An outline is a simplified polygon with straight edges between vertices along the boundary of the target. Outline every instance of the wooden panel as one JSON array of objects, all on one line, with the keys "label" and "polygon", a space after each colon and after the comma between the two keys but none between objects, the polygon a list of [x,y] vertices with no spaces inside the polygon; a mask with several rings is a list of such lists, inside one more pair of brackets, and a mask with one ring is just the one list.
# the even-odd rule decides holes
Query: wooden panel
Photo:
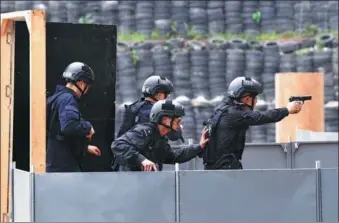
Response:
[{"label": "wooden panel", "polygon": [[300,129],[318,132],[324,132],[324,73],[280,73],[275,75],[275,89],[276,107],[284,107],[287,105],[289,97],[293,96],[312,95],[312,101],[306,101],[300,114],[290,115],[276,124],[276,142],[280,143],[284,143],[295,140],[296,134],[296,129]]},{"label": "wooden panel", "polygon": [[29,22],[26,20],[28,28],[30,32],[30,142],[31,156],[30,158],[31,164],[34,168],[34,172],[45,172],[46,154],[46,104],[46,96],[45,92],[46,80],[46,30],[45,11],[32,11]]},{"label": "wooden panel", "polygon": [[[10,62],[14,55],[14,50],[11,56],[11,46],[10,41],[15,39],[11,37],[16,34],[14,34],[13,21],[9,20],[4,21],[2,18],[1,37],[1,77],[0,96],[1,128],[0,126],[1,134],[0,140],[1,152],[1,209],[1,221],[6,221],[7,219],[5,217],[8,212],[9,202],[9,190],[10,192],[9,183],[9,168],[11,156],[12,138],[11,133],[12,127],[12,123],[13,118],[11,114],[13,110],[13,95],[12,82],[11,78],[13,78],[12,72],[14,64]],[[7,27],[3,29],[3,25]],[[14,48],[14,43],[12,45]]]},{"label": "wooden panel", "polygon": [[[9,169],[12,157],[13,125],[13,103],[14,98],[13,94],[14,90],[14,30],[13,28],[14,20],[21,19],[25,19],[30,33],[30,84],[32,89],[30,93],[31,101],[31,115],[30,119],[31,123],[31,130],[30,142],[32,150],[33,164],[36,168],[36,172],[43,172],[45,163],[45,130],[45,102],[46,104],[45,90],[45,12],[41,10],[26,11],[14,12],[1,14],[1,83],[0,87],[1,123],[1,178],[1,221],[8,221],[8,219],[3,217],[8,217],[9,198],[10,192],[8,185],[9,179]],[[9,39],[13,40],[12,45],[8,44]],[[11,35],[6,34],[11,31]]]}]

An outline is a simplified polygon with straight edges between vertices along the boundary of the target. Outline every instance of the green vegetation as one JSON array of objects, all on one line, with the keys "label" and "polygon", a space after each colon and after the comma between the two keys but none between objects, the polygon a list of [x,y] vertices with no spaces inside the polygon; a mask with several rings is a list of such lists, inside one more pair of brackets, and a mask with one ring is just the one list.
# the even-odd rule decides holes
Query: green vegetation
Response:
[{"label": "green vegetation", "polygon": [[84,24],[92,24],[93,22],[93,21],[89,15],[85,15],[87,16],[84,16],[80,18],[79,19],[79,23]]},{"label": "green vegetation", "polygon": [[[237,38],[241,38],[246,40],[269,41],[285,40],[292,39],[302,39],[306,38],[315,37],[318,35],[331,33],[337,37],[338,37],[338,31],[325,31],[317,32],[316,34],[312,35],[306,32],[299,33],[297,32],[273,33],[263,33],[255,36],[243,34],[234,34],[226,33],[213,35],[203,36],[197,34],[192,31],[188,31],[185,39],[190,40],[205,40],[211,37],[220,37],[226,40]],[[158,31],[153,31],[152,35],[148,37],[138,33],[124,34],[118,34],[118,41],[129,41],[136,42],[148,40],[165,40],[171,38],[182,37],[178,35],[161,36]]]},{"label": "green vegetation", "polygon": [[[326,31],[319,31],[315,26],[311,25],[307,27],[301,32],[297,32],[293,31],[282,33],[262,33],[258,35],[235,34],[225,33],[213,35],[209,35],[203,36],[195,32],[190,25],[187,25],[187,34],[184,38],[188,40],[205,40],[212,37],[219,37],[228,40],[236,38],[239,38],[247,40],[268,41],[273,41],[295,39],[302,39],[306,38],[315,37],[321,34],[326,34],[330,33],[337,37],[338,37],[338,31],[324,30]],[[118,34],[118,41],[129,41],[136,42],[148,40],[165,40],[171,38],[182,37],[178,35],[177,36],[175,28],[172,28],[172,32],[165,36],[161,36],[157,30],[154,30],[150,36],[145,36],[141,34],[137,33],[125,34]]]},{"label": "green vegetation", "polygon": [[[191,25],[186,24],[186,28],[187,34],[184,38],[188,40],[206,40],[212,37],[218,37],[227,40],[238,38],[247,40],[268,41],[273,41],[295,39],[302,39],[306,38],[315,37],[322,34],[327,34],[331,33],[338,38],[338,31],[325,30],[321,31],[314,25],[308,25],[305,29],[300,32],[292,31],[281,33],[263,33],[256,35],[236,34],[224,33],[213,35],[202,35],[196,32]],[[118,41],[135,42],[139,42],[149,40],[167,40],[165,39],[183,37],[177,34],[176,24],[173,22],[171,25],[171,32],[166,35],[162,36],[156,28],[148,37],[139,33],[134,33],[126,34],[118,33]],[[89,16],[79,18],[79,23],[88,24],[93,23]]]}]

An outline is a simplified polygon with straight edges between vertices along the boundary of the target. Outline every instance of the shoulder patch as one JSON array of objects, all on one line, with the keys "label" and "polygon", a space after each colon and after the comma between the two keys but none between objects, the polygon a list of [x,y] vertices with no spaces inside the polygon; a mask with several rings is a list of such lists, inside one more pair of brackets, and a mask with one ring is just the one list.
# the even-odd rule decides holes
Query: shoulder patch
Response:
[{"label": "shoulder patch", "polygon": [[149,129],[144,129],[143,132],[144,137],[147,137],[151,135],[152,133],[153,132]]}]

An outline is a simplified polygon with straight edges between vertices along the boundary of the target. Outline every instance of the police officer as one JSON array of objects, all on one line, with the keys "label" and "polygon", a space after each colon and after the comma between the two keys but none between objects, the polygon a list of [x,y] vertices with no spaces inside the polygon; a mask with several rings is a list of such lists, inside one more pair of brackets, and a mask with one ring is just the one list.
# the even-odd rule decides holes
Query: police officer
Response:
[{"label": "police officer", "polygon": [[[143,97],[130,105],[125,105],[125,112],[124,112],[122,124],[116,136],[119,137],[130,129],[136,124],[149,122],[149,117],[151,109],[154,103],[159,100],[163,100],[167,98],[173,91],[173,85],[171,81],[166,78],[156,75],[154,75],[147,78],[144,83],[142,89]],[[173,132],[166,136],[171,140],[174,141],[180,139],[184,142],[181,132],[181,128],[177,132]]]},{"label": "police officer", "polygon": [[66,82],[66,86],[58,85],[54,94],[47,99],[47,109],[46,113],[47,117],[47,143],[46,172],[77,172],[82,171],[82,158],[87,152],[96,156],[100,156],[102,152],[95,146],[87,144],[95,132],[90,122],[83,120],[79,111],[79,101],[81,97],[87,93],[95,78],[93,70],[87,65],[81,62],[73,62],[67,66],[62,76]]},{"label": "police officer", "polygon": [[150,113],[150,122],[136,125],[131,129],[113,142],[111,146],[112,151],[116,158],[114,165],[119,165],[119,171],[161,171],[163,164],[173,164],[186,162],[197,156],[201,155],[208,140],[205,136],[206,131],[204,131],[201,137],[199,145],[192,145],[184,147],[171,148],[165,136],[171,132],[176,131],[180,128],[181,117],[185,115],[184,107],[180,104],[171,100],[167,99],[157,101],[153,106]]},{"label": "police officer", "polygon": [[218,105],[209,120],[204,123],[208,129],[208,133],[209,141],[204,153],[203,157],[205,169],[242,169],[241,160],[245,144],[245,134],[249,127],[253,125],[263,125],[263,124],[279,122],[290,114],[297,114],[302,108],[302,102],[290,102],[286,107],[269,110],[264,112],[254,111],[253,110],[257,102],[257,95],[262,93],[262,87],[260,83],[253,78],[245,77],[236,77],[230,84],[228,90],[228,98]]}]

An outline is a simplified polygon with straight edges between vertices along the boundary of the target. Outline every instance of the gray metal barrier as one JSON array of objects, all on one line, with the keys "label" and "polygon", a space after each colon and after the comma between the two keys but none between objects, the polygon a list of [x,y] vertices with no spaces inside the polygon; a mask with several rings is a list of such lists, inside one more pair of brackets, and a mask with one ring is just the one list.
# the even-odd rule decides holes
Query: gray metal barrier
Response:
[{"label": "gray metal barrier", "polygon": [[14,165],[12,172],[12,203],[11,201],[12,207],[11,206],[12,213],[11,218],[16,222],[29,222],[33,220],[33,206],[32,201],[34,200],[33,193],[33,187],[34,189],[33,180],[34,174],[32,173],[17,169],[16,170]]},{"label": "gray metal barrier", "polygon": [[290,167],[291,145],[290,143],[284,144],[270,143],[268,144],[246,144],[243,155],[242,160],[244,170],[245,169],[284,169]]},{"label": "gray metal barrier", "polygon": [[95,221],[108,222],[213,222],[227,221],[286,222],[306,221],[311,222],[334,222],[338,221],[338,169],[302,169],[258,170],[208,171],[171,171],[144,173],[123,172],[119,173],[80,173],[34,174],[34,185],[30,173],[15,169],[13,173],[14,179],[14,221],[59,222],[91,222]]},{"label": "gray metal barrier", "polygon": [[35,221],[39,222],[62,221],[92,222],[96,221],[103,222],[131,222],[135,221],[150,222],[175,222],[175,173],[171,172],[143,173],[129,172],[127,173],[69,173],[47,174],[36,174],[35,179]]},{"label": "gray metal barrier", "polygon": [[310,168],[314,167],[314,163],[316,160],[320,160],[323,168],[333,168],[338,167],[338,142],[293,142],[292,145],[292,168]]},{"label": "gray metal barrier", "polygon": [[[245,145],[242,161],[244,169],[278,169],[307,168],[313,168],[315,160],[320,160],[322,163],[324,168],[334,168],[338,167],[338,141],[322,142],[301,142],[279,143],[254,144],[250,143]],[[184,164],[180,164],[180,170],[204,170],[202,159],[196,158]],[[173,165],[165,165],[165,170],[174,170]]]},{"label": "gray metal barrier", "polygon": [[321,189],[320,187],[322,194],[322,213],[323,221],[326,222],[338,222],[339,220],[339,216],[338,209],[339,211],[338,202],[338,177],[339,173],[338,169],[322,169],[321,172]]},{"label": "gray metal barrier", "polygon": [[306,221],[311,222],[316,220],[316,206],[315,202],[316,198],[315,175],[315,170],[272,170],[268,171],[256,170],[248,170],[246,171],[208,171],[180,172],[180,202],[181,216],[180,220],[183,222],[237,222],[284,222],[288,221],[293,222]]}]

